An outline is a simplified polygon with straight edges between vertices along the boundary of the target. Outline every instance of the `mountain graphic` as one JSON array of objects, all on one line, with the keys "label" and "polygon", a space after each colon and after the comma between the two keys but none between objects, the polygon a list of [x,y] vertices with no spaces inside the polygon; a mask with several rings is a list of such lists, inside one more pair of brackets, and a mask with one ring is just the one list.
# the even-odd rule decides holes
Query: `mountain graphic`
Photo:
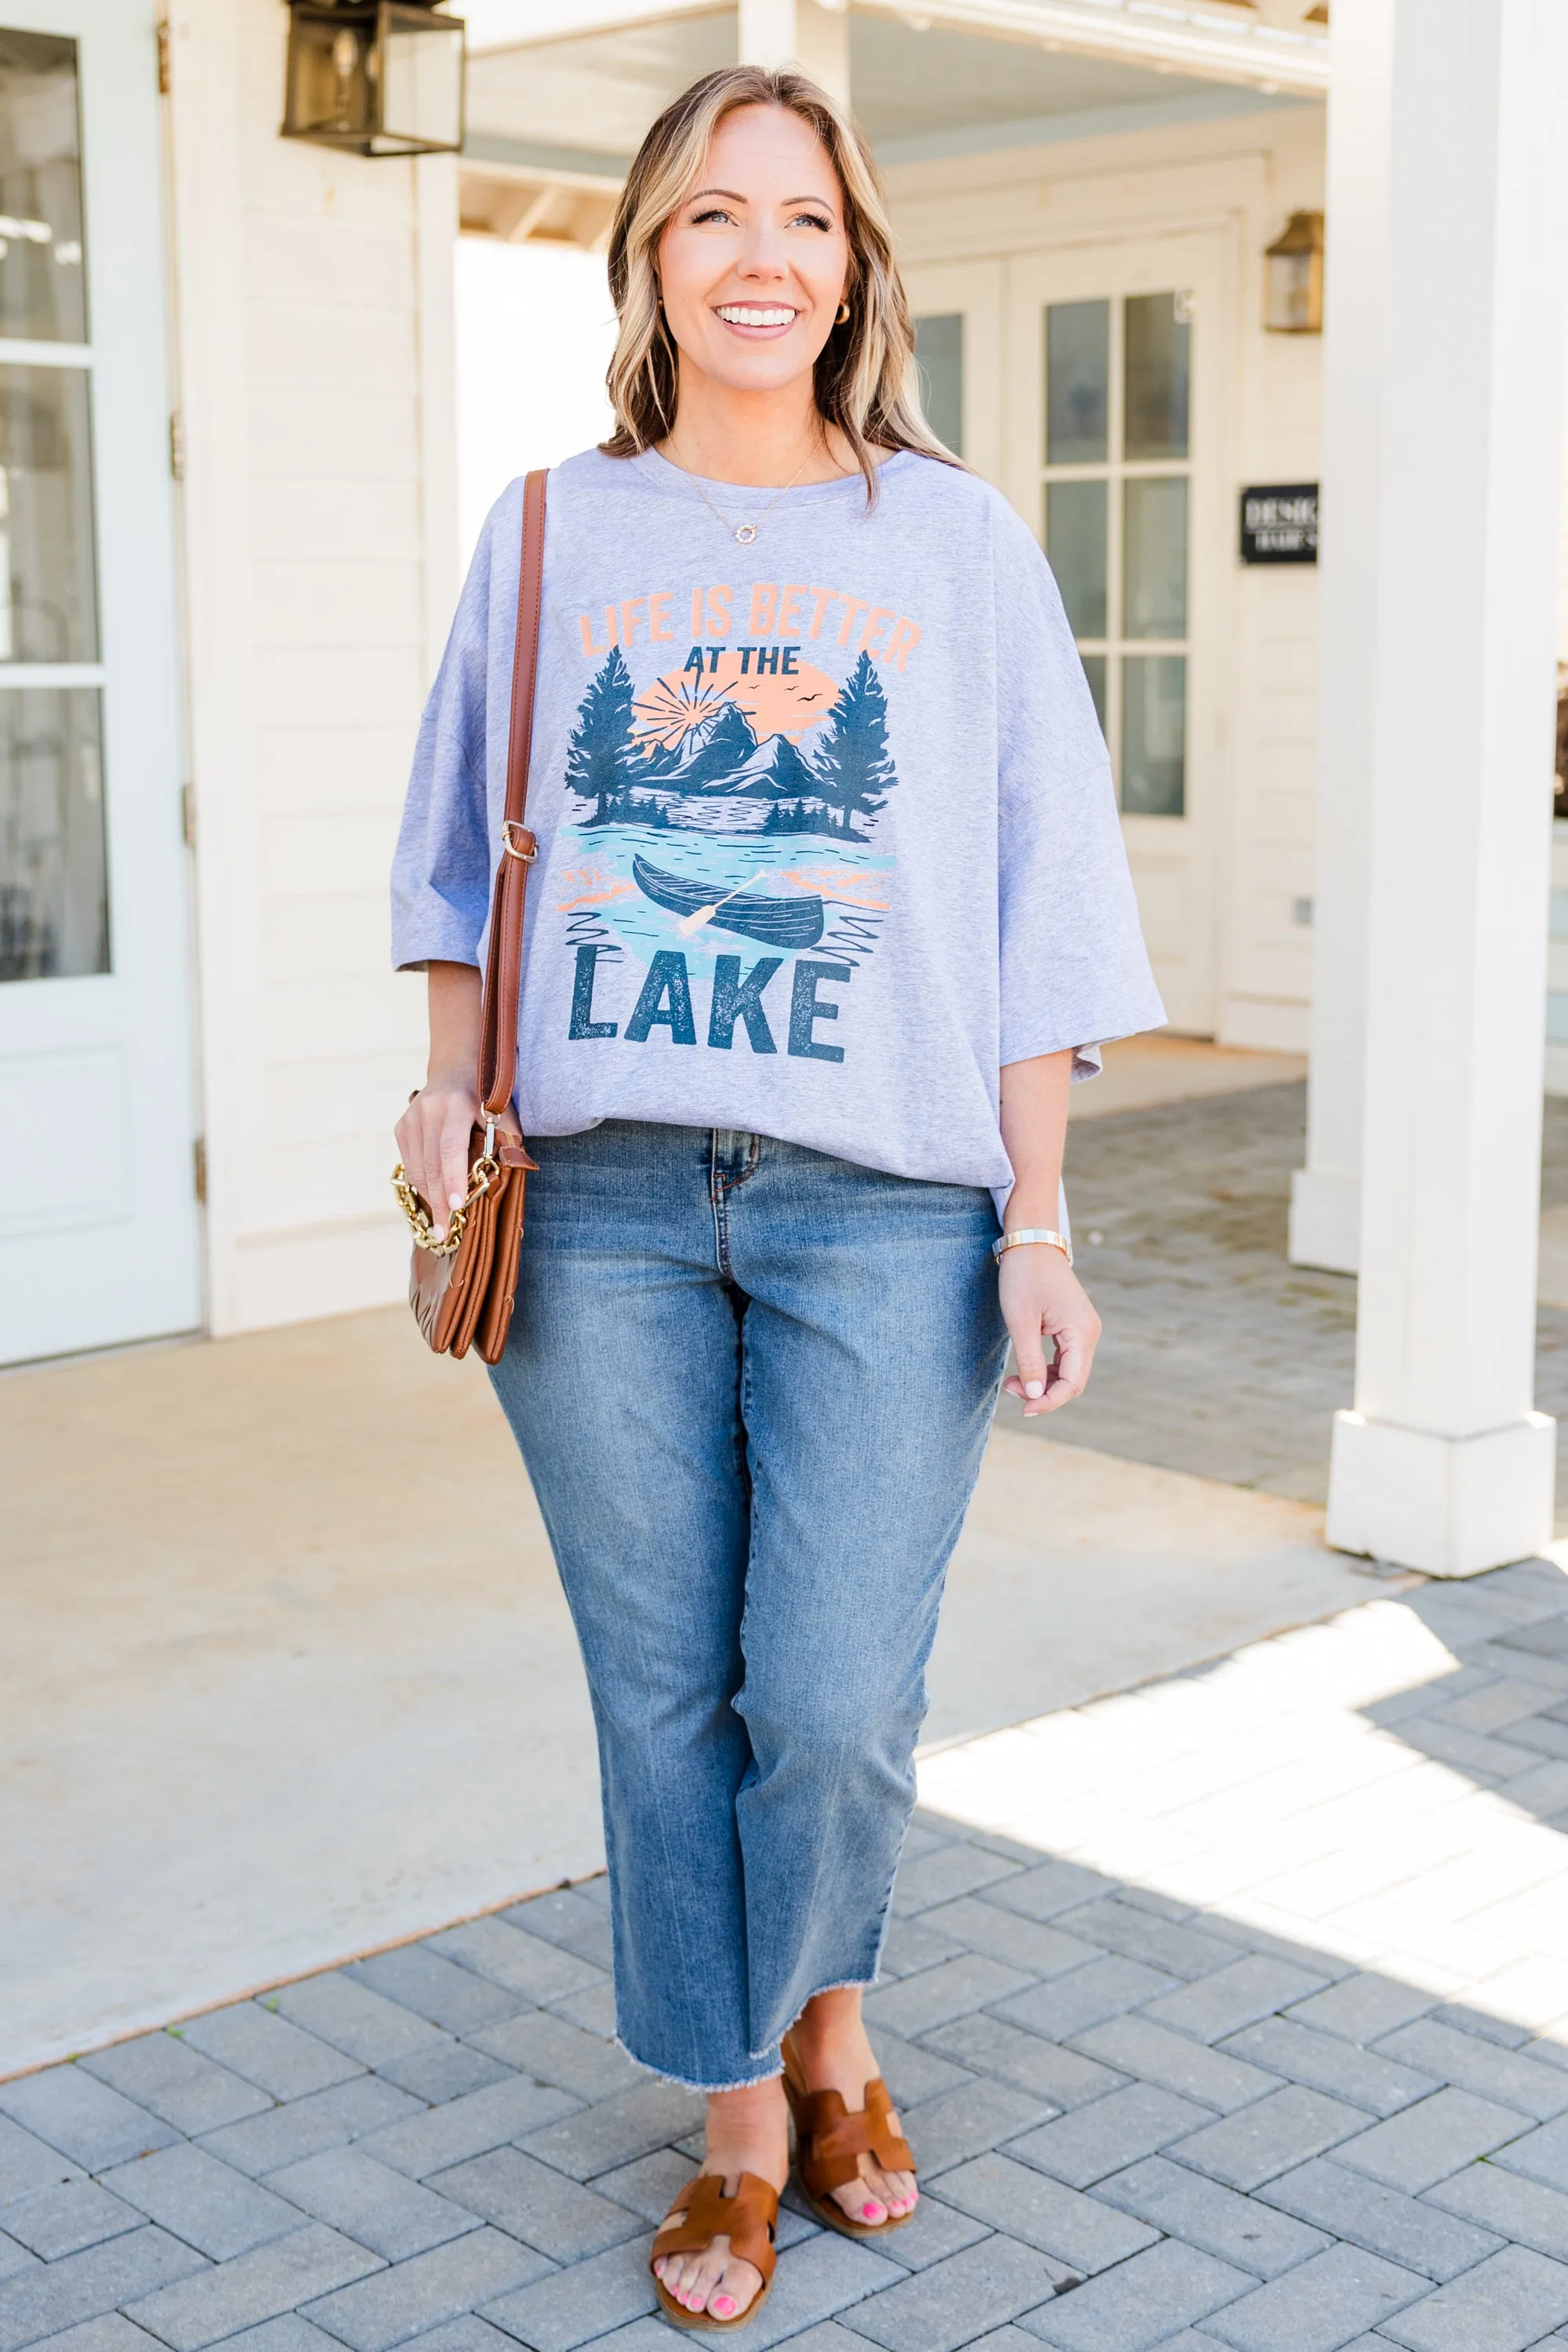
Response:
[{"label": "mountain graphic", "polygon": [[796,799],[818,790],[813,768],[790,738],[779,733],[757,747],[728,790],[739,795],[769,800]]},{"label": "mountain graphic", "polygon": [[782,731],[760,740],[742,709],[728,698],[671,745],[657,744],[647,750],[629,739],[631,685],[618,653],[613,651],[587,689],[572,741],[566,781],[568,790],[597,803],[590,825],[621,823],[710,826],[710,819],[680,813],[680,803],[713,799],[751,800],[771,803],[766,828],[862,839],[898,779],[887,743],[886,701],[879,677],[864,652],[826,723],[814,734],[810,757]]},{"label": "mountain graphic", "polygon": [[689,793],[732,789],[730,782],[759,752],[758,740],[743,712],[731,701],[722,701],[710,719],[689,730],[675,747],[657,747],[644,763],[634,761],[631,772],[637,781]]}]

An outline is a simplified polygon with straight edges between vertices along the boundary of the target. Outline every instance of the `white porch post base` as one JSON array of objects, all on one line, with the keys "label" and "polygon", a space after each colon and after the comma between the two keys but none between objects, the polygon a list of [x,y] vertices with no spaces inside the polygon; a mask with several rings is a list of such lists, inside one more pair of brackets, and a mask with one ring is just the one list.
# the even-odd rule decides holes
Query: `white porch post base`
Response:
[{"label": "white porch post base", "polygon": [[1326,1533],[1330,1546],[1439,1577],[1467,1577],[1539,1554],[1552,1538],[1556,1423],[1547,1415],[1532,1412],[1512,1425],[1469,1438],[1447,1437],[1370,1419],[1355,1412],[1340,1411],[1334,1420]]},{"label": "white porch post base", "polygon": [[1291,1264],[1340,1273],[1355,1274],[1359,1269],[1361,1190],[1359,1177],[1326,1173],[1308,1168],[1292,1172],[1288,1250]]}]

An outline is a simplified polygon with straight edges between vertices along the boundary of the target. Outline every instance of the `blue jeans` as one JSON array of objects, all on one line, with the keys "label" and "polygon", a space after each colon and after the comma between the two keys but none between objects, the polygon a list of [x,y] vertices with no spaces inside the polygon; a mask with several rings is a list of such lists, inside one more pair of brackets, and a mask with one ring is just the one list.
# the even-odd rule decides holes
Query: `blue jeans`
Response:
[{"label": "blue jeans", "polygon": [[732,2088],[778,2072],[778,2038],[818,1990],[873,1982],[914,1784],[912,1762],[943,1577],[978,1473],[1006,1344],[988,1246],[998,1228],[988,1192],[893,1177],[749,1133],[609,1121],[570,1138],[534,1139],[521,1270],[509,1346],[491,1379],[533,1480],[580,1639],[595,1712],[612,1901],[618,2033],[648,2068],[702,2090]]}]

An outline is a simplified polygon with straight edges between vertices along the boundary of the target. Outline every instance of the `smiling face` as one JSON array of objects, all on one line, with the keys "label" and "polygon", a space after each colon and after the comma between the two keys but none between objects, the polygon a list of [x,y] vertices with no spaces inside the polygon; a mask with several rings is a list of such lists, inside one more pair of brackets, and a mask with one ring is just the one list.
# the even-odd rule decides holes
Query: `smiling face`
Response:
[{"label": "smiling face", "polygon": [[849,263],[843,192],[826,150],[810,124],[784,108],[753,105],[736,109],[720,122],[693,192],[667,223],[658,242],[658,272],[665,313],[683,365],[736,392],[773,393],[810,373],[830,334],[846,289]]}]

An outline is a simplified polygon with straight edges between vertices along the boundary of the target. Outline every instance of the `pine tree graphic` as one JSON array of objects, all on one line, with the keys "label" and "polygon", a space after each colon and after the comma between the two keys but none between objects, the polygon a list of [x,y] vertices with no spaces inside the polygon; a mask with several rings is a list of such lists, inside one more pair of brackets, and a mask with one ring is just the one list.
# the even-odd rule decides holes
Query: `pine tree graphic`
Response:
[{"label": "pine tree graphic", "polygon": [[866,827],[855,824],[856,816],[869,820],[880,809],[898,777],[888,748],[886,699],[880,682],[868,654],[864,651],[833,709],[831,730],[815,761],[815,792],[838,814],[837,833],[865,838]]},{"label": "pine tree graphic", "polygon": [[819,834],[823,831],[820,803],[806,803],[799,801],[780,801],[770,805],[762,831],[766,835],[790,835]]},{"label": "pine tree graphic", "polygon": [[566,774],[567,790],[598,803],[592,823],[609,823],[626,790],[627,750],[633,714],[633,685],[619,648],[613,648],[589,684],[578,711],[578,723],[570,739]]}]

